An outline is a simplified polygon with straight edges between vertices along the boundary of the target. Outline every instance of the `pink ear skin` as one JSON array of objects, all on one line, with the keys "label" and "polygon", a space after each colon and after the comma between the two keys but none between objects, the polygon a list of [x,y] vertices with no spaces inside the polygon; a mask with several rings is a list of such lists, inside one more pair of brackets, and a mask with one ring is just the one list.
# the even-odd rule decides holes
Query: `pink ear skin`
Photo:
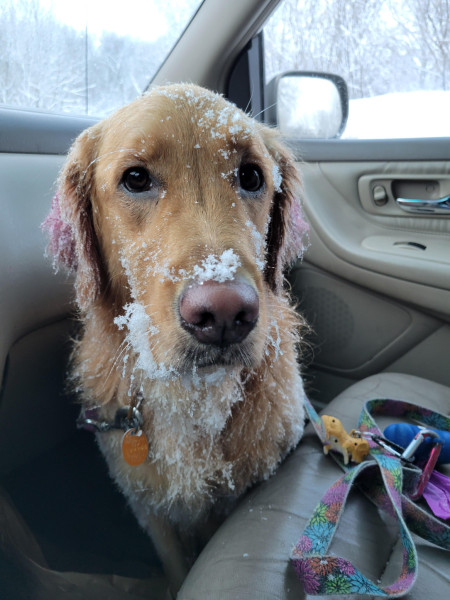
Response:
[{"label": "pink ear skin", "polygon": [[264,129],[262,135],[269,153],[276,162],[281,176],[280,190],[275,192],[267,238],[268,242],[265,274],[268,282],[273,291],[279,292],[283,284],[283,272],[289,265],[302,256],[308,245],[308,238],[309,226],[304,217],[301,204],[302,185],[295,164],[295,159],[287,149],[279,142],[277,133],[268,129]]},{"label": "pink ear skin", "polygon": [[290,219],[291,223],[290,229],[292,242],[291,246],[293,254],[291,260],[295,260],[302,257],[309,244],[309,233],[310,229],[309,224],[306,220],[299,199],[291,205]]},{"label": "pink ear skin", "polygon": [[66,268],[70,271],[75,271],[77,267],[77,260],[75,248],[75,241],[72,227],[67,223],[62,220],[61,215],[59,193],[56,193],[52,200],[51,210],[41,225],[42,232],[47,232],[49,236],[48,253],[53,256],[53,264],[56,271],[62,266]]},{"label": "pink ear skin", "polygon": [[59,179],[59,189],[53,200],[50,212],[41,227],[50,234],[48,250],[53,256],[55,268],[64,267],[76,273],[75,289],[77,302],[81,311],[86,311],[99,295],[103,278],[99,247],[93,224],[91,198],[97,143],[99,136],[98,126],[94,126],[80,135],[73,145]]}]

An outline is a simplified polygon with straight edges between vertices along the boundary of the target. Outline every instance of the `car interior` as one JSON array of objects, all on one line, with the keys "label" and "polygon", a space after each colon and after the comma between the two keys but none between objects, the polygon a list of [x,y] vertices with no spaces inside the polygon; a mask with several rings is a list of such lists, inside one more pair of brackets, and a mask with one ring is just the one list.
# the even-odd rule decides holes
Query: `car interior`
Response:
[{"label": "car interior", "polygon": [[[0,352],[1,379],[0,404],[0,596],[8,600],[60,598],[108,599],[169,598],[168,584],[155,551],[111,479],[91,433],[77,429],[78,401],[65,382],[72,341],[78,331],[71,276],[53,272],[40,226],[49,210],[59,172],[75,136],[98,120],[91,116],[62,115],[0,106],[0,269],[2,274]],[[450,343],[450,213],[445,201],[437,211],[428,203],[450,196],[449,138],[353,140],[329,138],[288,138],[303,182],[303,208],[310,226],[308,250],[286,276],[294,300],[312,328],[301,360],[307,394],[316,410],[339,418],[347,430],[355,427],[365,401],[383,397],[404,400],[450,416],[450,372],[447,355]],[[284,462],[273,477],[250,490],[216,532],[193,565],[177,596],[180,600],[225,599],[296,599],[309,597],[288,559],[321,497],[342,473],[325,453],[310,424],[297,448]],[[282,116],[275,110],[284,78],[267,86],[264,79],[263,26],[280,2],[276,0],[238,0],[226,3],[204,0],[149,85],[189,81],[216,91],[269,125],[277,126]],[[353,490],[333,540],[332,552],[350,559],[367,578],[384,585],[395,580],[401,567],[401,539],[398,526],[357,489]],[[450,581],[448,552],[416,536],[419,577],[407,597],[411,600],[446,597]],[[345,123],[348,106],[345,85],[328,78],[336,88],[340,106],[338,129]],[[428,204],[423,209],[397,201],[417,198]],[[382,426],[393,420],[382,416]],[[313,79],[321,74],[303,73]]]}]

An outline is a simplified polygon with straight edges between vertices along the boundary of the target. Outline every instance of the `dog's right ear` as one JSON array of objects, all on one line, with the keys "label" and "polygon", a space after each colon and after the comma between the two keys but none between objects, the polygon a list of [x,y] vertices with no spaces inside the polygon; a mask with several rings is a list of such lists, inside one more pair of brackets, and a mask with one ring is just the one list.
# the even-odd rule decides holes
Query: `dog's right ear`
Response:
[{"label": "dog's right ear", "polygon": [[77,139],[70,151],[58,181],[58,190],[53,200],[50,212],[41,227],[49,233],[49,252],[53,255],[55,268],[64,267],[76,274],[75,286],[77,303],[82,311],[86,311],[98,296],[102,287],[102,273],[99,247],[93,224],[91,196],[96,165],[97,148],[100,136],[100,126],[96,125],[82,133]]}]

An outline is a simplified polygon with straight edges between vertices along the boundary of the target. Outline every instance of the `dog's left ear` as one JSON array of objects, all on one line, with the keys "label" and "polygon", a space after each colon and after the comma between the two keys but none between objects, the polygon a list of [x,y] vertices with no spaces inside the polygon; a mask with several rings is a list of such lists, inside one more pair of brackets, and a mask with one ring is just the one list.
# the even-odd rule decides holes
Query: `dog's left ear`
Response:
[{"label": "dog's left ear", "polygon": [[51,210],[41,227],[49,233],[49,251],[53,256],[55,268],[63,267],[76,273],[75,287],[77,303],[82,311],[86,311],[99,294],[102,286],[102,271],[99,247],[93,223],[91,197],[95,167],[95,159],[100,132],[99,126],[93,126],[78,137],[70,151],[58,181],[58,191],[53,200]]},{"label": "dog's left ear", "polygon": [[283,275],[286,268],[303,255],[306,246],[309,227],[304,217],[301,205],[302,186],[293,155],[279,140],[279,134],[275,131],[264,127],[261,132],[265,145],[276,165],[274,169],[274,183],[275,189],[271,212],[267,238],[265,277],[272,290],[277,293],[281,290],[283,283]]}]

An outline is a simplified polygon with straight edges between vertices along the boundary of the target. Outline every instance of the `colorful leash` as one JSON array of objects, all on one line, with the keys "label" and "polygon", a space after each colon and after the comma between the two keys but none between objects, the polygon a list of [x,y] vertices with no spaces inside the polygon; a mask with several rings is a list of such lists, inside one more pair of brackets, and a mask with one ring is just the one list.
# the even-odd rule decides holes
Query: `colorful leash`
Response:
[{"label": "colorful leash", "polygon": [[[415,495],[424,472],[414,465],[405,464],[400,457],[375,441],[383,437],[372,416],[378,414],[394,415],[446,431],[450,430],[450,418],[407,402],[387,399],[378,399],[366,403],[359,418],[358,431],[369,440],[370,457],[356,466],[345,465],[333,455],[338,464],[346,471],[329,489],[318,504],[302,535],[291,554],[291,560],[307,594],[314,595],[339,594],[353,594],[383,596],[394,598],[403,596],[410,591],[416,581],[418,562],[416,550],[410,531],[446,550],[450,550],[450,527],[424,510],[411,500]],[[367,579],[349,560],[327,553],[345,506],[352,485],[357,482],[358,486],[377,506],[397,519],[403,548],[401,572],[397,580],[389,586],[380,586]],[[326,440],[323,422],[308,400],[306,407],[313,426],[323,444]]]}]

